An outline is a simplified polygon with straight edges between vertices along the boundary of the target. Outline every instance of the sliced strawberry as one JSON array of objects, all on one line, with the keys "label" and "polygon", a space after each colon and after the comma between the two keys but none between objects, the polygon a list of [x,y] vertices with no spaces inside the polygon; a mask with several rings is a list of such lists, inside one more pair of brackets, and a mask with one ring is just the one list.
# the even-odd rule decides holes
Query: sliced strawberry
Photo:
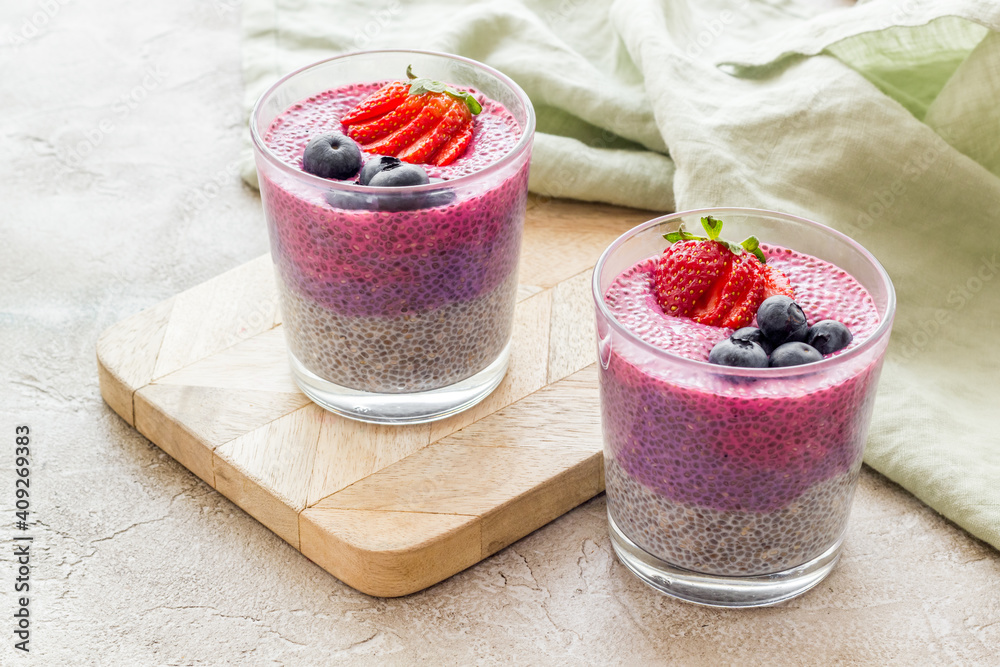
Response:
[{"label": "sliced strawberry", "polygon": [[780,270],[769,264],[764,264],[764,299],[777,295],[784,295],[794,299],[795,293],[788,279]]},{"label": "sliced strawberry", "polygon": [[408,163],[431,163],[442,166],[450,163],[460,156],[471,142],[473,131],[472,117],[482,111],[481,105],[471,93],[429,79],[416,77],[408,67],[407,72],[408,82],[393,82],[378,90],[345,115],[341,121],[347,129],[346,133],[368,153],[395,156]]},{"label": "sliced strawberry", "polygon": [[398,156],[402,150],[412,144],[440,122],[447,112],[449,105],[439,98],[429,96],[423,107],[413,120],[404,126],[378,142],[361,146],[370,153]]},{"label": "sliced strawberry", "polygon": [[734,328],[741,328],[751,323],[769,288],[791,291],[791,286],[781,272],[765,264],[766,260],[755,236],[738,245],[719,239],[722,225],[721,221],[708,217],[701,220],[708,237],[695,236],[681,229],[664,235],[672,244],[664,252],[653,271],[655,294],[664,312],[671,315],[688,317],[702,324]]},{"label": "sliced strawberry", "polygon": [[688,316],[698,303],[705,299],[707,293],[726,269],[726,254],[731,254],[723,245],[714,241],[689,240],[676,243],[666,248],[654,270],[654,283],[657,299],[666,314],[678,316]]},{"label": "sliced strawberry", "polygon": [[469,113],[466,106],[451,99],[449,109],[440,122],[411,145],[400,152],[397,156],[401,161],[419,164],[427,162],[429,157],[441,146],[449,140],[455,132],[459,130]]},{"label": "sliced strawberry", "polygon": [[471,119],[466,121],[462,125],[442,147],[429,159],[429,163],[438,166],[445,166],[454,162],[457,158],[463,154],[471,141],[473,134],[473,125]]},{"label": "sliced strawberry", "polygon": [[392,111],[380,117],[349,127],[347,134],[359,144],[363,146],[380,140],[410,123],[420,112],[427,102],[427,98],[423,96],[410,96]]},{"label": "sliced strawberry", "polygon": [[383,115],[394,109],[404,101],[409,93],[409,84],[396,81],[383,87],[363,100],[341,119],[342,124],[350,126],[374,117]]},{"label": "sliced strawberry", "polygon": [[757,258],[747,252],[733,259],[733,275],[746,273],[746,277],[742,280],[745,286],[731,285],[728,299],[732,304],[722,320],[720,326],[736,329],[750,325],[758,309],[764,298],[764,267]]},{"label": "sliced strawberry", "polygon": [[718,279],[706,298],[689,311],[688,316],[700,323],[718,326],[730,326],[737,328],[750,323],[762,299],[763,289],[763,276],[759,259],[746,252],[737,255],[727,249],[726,273]]}]

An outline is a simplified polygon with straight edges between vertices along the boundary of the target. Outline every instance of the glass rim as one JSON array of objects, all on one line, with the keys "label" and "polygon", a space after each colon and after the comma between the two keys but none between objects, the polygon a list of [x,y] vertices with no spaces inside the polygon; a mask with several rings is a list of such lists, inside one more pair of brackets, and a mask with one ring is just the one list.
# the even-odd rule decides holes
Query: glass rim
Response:
[{"label": "glass rim", "polygon": [[[861,356],[885,339],[890,331],[894,317],[896,301],[895,290],[890,277],[880,262],[863,246],[845,234],[820,223],[798,216],[771,210],[741,207],[713,207],[687,210],[668,214],[646,221],[623,233],[605,249],[596,263],[591,283],[593,297],[597,310],[608,322],[612,329],[648,354],[695,371],[760,378],[778,378],[816,373],[847,363]],[[630,239],[655,226],[689,215],[754,215],[771,217],[802,224],[834,237],[860,253],[872,264],[887,290],[887,299],[885,313],[875,331],[864,341],[857,346],[833,357],[816,362],[794,366],[769,368],[746,368],[731,366],[723,366],[681,356],[658,347],[642,339],[622,324],[611,312],[606,303],[600,285],[600,277],[603,268],[611,256]]]},{"label": "glass rim", "polygon": [[438,57],[460,62],[486,72],[511,89],[526,109],[526,122],[518,142],[503,156],[480,170],[448,180],[413,186],[392,188],[392,195],[397,196],[413,193],[422,193],[459,186],[480,180],[502,169],[525,153],[532,143],[536,123],[534,108],[528,96],[518,84],[501,72],[476,60],[448,53],[427,50],[405,49],[380,49],[349,52],[311,63],[286,74],[269,86],[258,98],[251,111],[249,121],[252,143],[255,151],[266,159],[270,165],[291,176],[318,187],[349,192],[372,194],[372,188],[368,186],[322,178],[291,166],[281,160],[265,143],[257,127],[257,120],[262,104],[283,85],[292,79],[307,71],[335,61],[361,56],[384,54],[414,54]]}]

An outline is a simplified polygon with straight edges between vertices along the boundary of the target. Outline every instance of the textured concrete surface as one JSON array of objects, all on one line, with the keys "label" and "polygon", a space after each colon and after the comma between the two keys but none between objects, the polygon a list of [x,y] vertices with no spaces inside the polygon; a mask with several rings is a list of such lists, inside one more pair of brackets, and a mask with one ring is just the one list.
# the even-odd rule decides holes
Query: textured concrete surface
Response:
[{"label": "textured concrete surface", "polygon": [[[0,487],[0,664],[216,665],[301,664],[496,664],[996,664],[1000,641],[1000,554],[949,524],[886,479],[864,471],[843,562],[818,589],[781,607],[750,611],[719,611],[677,603],[642,586],[615,561],[607,535],[602,495],[478,565],[425,592],[401,599],[373,599],[353,591],[322,571],[140,436],[103,405],[97,389],[94,343],[105,326],[267,251],[258,196],[241,185],[236,172],[241,130],[238,5],[232,0],[131,3],[120,0],[6,0],[0,7]],[[31,654],[13,649],[13,432],[15,424],[30,424],[33,441],[32,504]]]}]

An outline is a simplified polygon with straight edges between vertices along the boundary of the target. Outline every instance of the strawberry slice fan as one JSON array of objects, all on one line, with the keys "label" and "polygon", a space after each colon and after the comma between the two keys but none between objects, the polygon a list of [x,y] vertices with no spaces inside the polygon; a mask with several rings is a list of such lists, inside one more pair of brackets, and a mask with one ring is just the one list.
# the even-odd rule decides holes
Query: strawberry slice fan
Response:
[{"label": "strawberry slice fan", "polygon": [[405,162],[441,166],[450,164],[463,154],[473,138],[473,117],[482,111],[482,107],[472,94],[430,79],[418,77],[412,73],[412,67],[407,67],[408,82],[391,82],[363,100],[340,120],[350,136],[368,154],[394,156]]},{"label": "strawberry slice fan", "polygon": [[782,294],[794,299],[794,292],[786,276],[779,270],[769,265],[756,237],[751,236],[739,244],[720,239],[722,220],[704,216],[701,221],[708,237],[692,235],[682,228],[663,236],[672,244],[665,249],[654,269],[654,283],[656,298],[665,314],[691,318],[699,323],[736,329],[749,325],[761,303],[771,296]]}]

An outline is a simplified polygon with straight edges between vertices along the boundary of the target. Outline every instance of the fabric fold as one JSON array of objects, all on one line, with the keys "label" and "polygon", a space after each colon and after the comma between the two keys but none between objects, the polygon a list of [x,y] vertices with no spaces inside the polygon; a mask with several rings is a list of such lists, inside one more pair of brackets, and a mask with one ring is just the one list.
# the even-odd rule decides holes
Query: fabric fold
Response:
[{"label": "fabric fold", "polygon": [[814,56],[845,40],[863,35],[898,28],[921,27],[944,17],[959,17],[978,24],[987,29],[994,29],[1000,19],[1000,5],[990,0],[871,0],[847,9],[822,13],[806,21],[796,23],[780,31],[761,33],[770,36],[750,43],[727,45],[716,61],[737,74],[751,76],[753,68],[766,68],[790,56]]}]

